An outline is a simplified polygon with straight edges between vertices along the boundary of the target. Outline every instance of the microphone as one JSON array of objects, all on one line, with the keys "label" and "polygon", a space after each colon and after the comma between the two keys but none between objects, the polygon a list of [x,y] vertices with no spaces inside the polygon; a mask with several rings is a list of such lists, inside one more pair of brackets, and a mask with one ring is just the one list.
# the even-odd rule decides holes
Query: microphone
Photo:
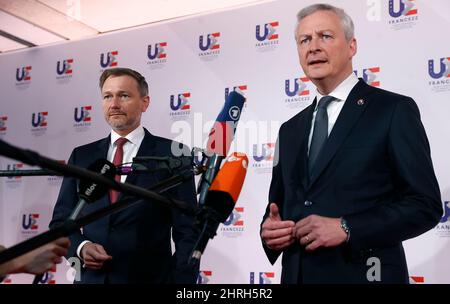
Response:
[{"label": "microphone", "polygon": [[243,153],[234,152],[226,161],[217,175],[208,191],[208,195],[204,204],[197,215],[196,228],[201,231],[200,235],[193,249],[190,263],[199,263],[201,257],[209,239],[215,237],[217,229],[220,223],[225,221],[231,213],[240,194],[245,178],[247,172],[248,160],[247,156]]},{"label": "microphone", "polygon": [[[99,199],[108,192],[108,188],[104,185],[94,182],[81,179],[79,186],[79,196],[80,198],[75,208],[70,215],[68,219],[71,220],[75,220],[86,204],[91,203]],[[113,180],[116,173],[116,169],[114,165],[110,162],[105,159],[98,159],[87,168],[89,170],[104,176]]]},{"label": "microphone", "polygon": [[199,204],[202,205],[205,203],[208,189],[215,177],[220,167],[221,163],[229,151],[240,116],[245,100],[244,96],[233,90],[227,97],[224,106],[218,116],[210,132],[207,144],[206,153],[209,157],[206,171],[202,176],[198,187],[199,199]]}]

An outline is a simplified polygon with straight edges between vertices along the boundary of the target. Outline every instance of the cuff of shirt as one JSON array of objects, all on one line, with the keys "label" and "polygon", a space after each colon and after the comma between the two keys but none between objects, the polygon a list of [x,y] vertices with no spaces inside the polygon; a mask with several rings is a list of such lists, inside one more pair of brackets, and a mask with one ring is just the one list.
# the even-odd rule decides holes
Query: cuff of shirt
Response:
[{"label": "cuff of shirt", "polygon": [[92,242],[88,240],[86,240],[81,243],[80,244],[77,249],[76,252],[77,256],[83,261],[83,259],[81,255],[81,250],[85,244],[90,243]]}]

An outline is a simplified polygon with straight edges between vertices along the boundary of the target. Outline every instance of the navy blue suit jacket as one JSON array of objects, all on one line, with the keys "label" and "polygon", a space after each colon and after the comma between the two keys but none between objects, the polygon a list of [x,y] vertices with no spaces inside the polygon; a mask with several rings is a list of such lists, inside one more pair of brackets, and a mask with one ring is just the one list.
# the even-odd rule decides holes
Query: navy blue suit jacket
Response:
[{"label": "navy blue suit jacket", "polygon": [[[313,214],[334,218],[345,217],[351,230],[349,242],[337,247],[320,249],[307,253],[298,241],[283,251],[281,283],[368,283],[367,273],[374,264],[370,257],[378,258],[380,262],[381,283],[408,283],[408,273],[402,241],[418,236],[436,225],[443,213],[439,187],[433,170],[429,145],[417,106],[411,98],[369,86],[361,79],[351,91],[328,138],[314,166],[311,180],[307,178],[307,158],[308,140],[315,102],[282,125],[279,132],[269,198],[269,202],[276,202],[280,209],[282,219],[297,221]],[[262,244],[271,263],[275,262],[281,252],[271,250]],[[267,207],[263,222],[270,211]]]},{"label": "navy blue suit jacket", "polygon": [[[81,231],[70,236],[71,244],[68,256],[76,256],[76,250],[82,241],[88,240],[102,245],[108,254],[112,256],[112,260],[105,263],[102,269],[98,270],[83,268],[81,274],[81,283],[195,283],[197,277],[198,269],[192,269],[187,264],[187,260],[195,242],[195,235],[193,231],[193,218],[156,202],[147,201],[132,206],[119,212],[96,221],[84,227]],[[66,219],[74,208],[79,198],[77,192],[77,180],[73,178],[64,178],[55,207],[50,227],[54,227]],[[69,163],[78,166],[86,168],[97,159],[106,159],[110,140],[109,136],[98,141],[75,148],[70,156]],[[145,129],[145,136],[136,156],[167,156],[172,155],[171,150],[172,141],[152,135]],[[195,206],[196,198],[194,181],[193,176],[190,182],[186,182],[170,191],[166,195],[186,202]],[[169,177],[168,173],[163,172],[158,174],[132,174],[127,177],[126,182],[142,187],[148,188],[162,179]],[[109,196],[105,195],[98,201],[85,207],[80,216],[110,205]],[[175,252],[172,256],[171,243],[171,232],[175,245]],[[119,200],[123,197],[121,193]],[[183,148],[188,151],[188,147]]]}]

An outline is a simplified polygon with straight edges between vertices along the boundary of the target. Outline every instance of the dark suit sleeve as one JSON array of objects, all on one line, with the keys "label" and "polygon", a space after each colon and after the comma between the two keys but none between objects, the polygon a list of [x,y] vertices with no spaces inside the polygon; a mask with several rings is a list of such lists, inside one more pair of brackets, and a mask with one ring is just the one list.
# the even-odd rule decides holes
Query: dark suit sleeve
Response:
[{"label": "dark suit sleeve", "polygon": [[[282,215],[281,211],[284,200],[284,188],[282,176],[281,171],[281,159],[279,154],[280,150],[281,136],[281,132],[282,126],[280,130],[275,149],[274,164],[272,171],[272,176],[269,193],[269,201],[267,206],[261,223],[260,230],[260,236],[262,229],[262,225],[266,219],[269,215],[270,209],[270,205],[272,202],[276,203]],[[268,248],[265,244],[261,237],[263,248],[271,264],[274,264],[281,253],[281,251],[276,251]]]},{"label": "dark suit sleeve", "polygon": [[[188,261],[193,249],[195,243],[197,239],[197,235],[194,230],[194,217],[183,213],[173,207],[172,212],[172,220],[173,224],[172,231],[172,236],[175,246],[175,252],[173,256],[173,264],[172,282],[178,284],[192,284],[196,283],[199,267],[193,268],[189,265]],[[197,203],[194,177],[193,173],[189,180],[173,189],[170,193],[172,197],[185,202],[195,207]],[[190,155],[189,149],[185,146],[183,149],[187,151],[185,155]]]},{"label": "dark suit sleeve", "polygon": [[380,197],[380,204],[363,212],[345,216],[351,231],[349,245],[355,249],[362,249],[382,247],[396,244],[404,240],[415,237],[434,227],[439,221],[442,215],[442,206],[439,187],[434,173],[428,140],[423,126],[421,122],[418,107],[411,98],[403,98],[397,102],[393,112],[387,140],[387,150],[391,179],[385,183],[391,182],[394,187],[394,199],[387,200]]},{"label": "dark suit sleeve", "polygon": [[[79,199],[78,195],[77,182],[75,178],[69,177],[64,177],[57,200],[54,208],[53,215],[52,219],[49,225],[51,229],[56,227],[64,222],[69,216],[72,211],[75,207]],[[68,257],[76,256],[76,251],[81,242],[86,240],[81,233],[78,231],[69,236],[71,243],[67,256]],[[67,164],[76,165],[76,148],[72,153]]]}]

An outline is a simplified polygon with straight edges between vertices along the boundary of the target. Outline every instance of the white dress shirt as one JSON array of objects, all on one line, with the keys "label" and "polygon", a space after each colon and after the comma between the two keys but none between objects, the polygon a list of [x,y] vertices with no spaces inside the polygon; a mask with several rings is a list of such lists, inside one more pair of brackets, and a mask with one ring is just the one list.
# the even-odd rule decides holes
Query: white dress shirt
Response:
[{"label": "white dress shirt", "polygon": [[[342,82],[329,94],[326,96],[331,96],[335,98],[333,101],[331,101],[327,108],[328,122],[328,134],[329,136],[343,107],[345,102],[354,86],[356,85],[359,80],[358,79],[353,72]],[[324,96],[317,91],[316,94],[317,101],[316,106],[314,110],[311,124],[311,128],[309,136],[308,147],[308,156],[311,143],[313,132],[315,119],[317,111],[319,101]]]},{"label": "white dress shirt", "polygon": [[[145,134],[144,128],[141,125],[124,137],[129,140],[123,145],[123,157],[122,164],[131,163],[134,157],[136,156],[140,146],[144,138]],[[117,148],[115,143],[117,139],[121,137],[120,135],[113,130],[111,130],[110,138],[111,138],[110,144],[108,149],[107,158],[108,161],[113,162],[115,151],[116,153]],[[81,243],[80,244],[77,249],[77,256],[81,258],[81,250],[84,245],[90,241],[86,240]],[[121,183],[125,182],[127,175],[121,175]]]}]

